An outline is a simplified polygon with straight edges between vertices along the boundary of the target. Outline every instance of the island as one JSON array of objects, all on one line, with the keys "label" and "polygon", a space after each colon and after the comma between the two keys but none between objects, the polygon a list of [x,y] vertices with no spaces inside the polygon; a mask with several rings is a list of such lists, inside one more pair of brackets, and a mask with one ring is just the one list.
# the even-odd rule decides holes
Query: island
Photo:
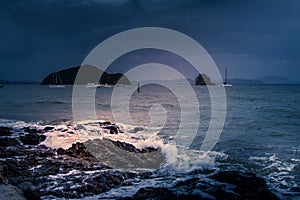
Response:
[{"label": "island", "polygon": [[195,79],[195,85],[214,85],[211,81],[210,77],[208,75],[204,74],[199,74]]},{"label": "island", "polygon": [[[97,82],[101,84],[115,85],[118,84],[131,84],[129,80],[124,74],[120,73],[109,73],[101,71],[101,70],[94,66],[88,65],[84,65],[82,66],[72,67],[70,68],[51,73],[44,78],[41,83],[41,85],[59,84],[68,85],[73,85],[75,82],[77,74],[80,68],[84,68],[84,72],[88,75],[78,81],[77,79],[76,84],[84,84]],[[97,81],[94,80],[97,80],[99,76],[102,74],[101,78]]]}]

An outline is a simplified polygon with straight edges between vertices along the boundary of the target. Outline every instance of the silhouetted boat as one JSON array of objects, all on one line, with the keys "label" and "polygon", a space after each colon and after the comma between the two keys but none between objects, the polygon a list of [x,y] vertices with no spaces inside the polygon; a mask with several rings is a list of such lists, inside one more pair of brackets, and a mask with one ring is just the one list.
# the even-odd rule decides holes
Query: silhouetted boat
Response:
[{"label": "silhouetted boat", "polygon": [[65,88],[65,85],[62,84],[62,80],[59,73],[57,72],[55,72],[52,77],[53,79],[53,84],[49,84],[48,87],[51,88]]},{"label": "silhouetted boat", "polygon": [[226,87],[232,87],[233,85],[229,83],[227,69],[227,67],[225,67],[225,77],[224,81],[221,85],[221,86]]},{"label": "silhouetted boat", "polygon": [[106,83],[105,84],[95,83],[87,83],[86,87],[91,88],[99,88],[103,87],[107,88],[112,87]]}]

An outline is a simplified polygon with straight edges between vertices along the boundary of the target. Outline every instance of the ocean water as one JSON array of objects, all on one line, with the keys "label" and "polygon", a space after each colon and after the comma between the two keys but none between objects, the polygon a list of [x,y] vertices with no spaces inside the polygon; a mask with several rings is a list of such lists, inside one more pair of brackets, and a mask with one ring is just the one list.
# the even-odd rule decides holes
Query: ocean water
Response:
[{"label": "ocean water", "polygon": [[[112,135],[101,132],[96,125],[97,121],[88,118],[87,113],[81,112],[87,119],[80,121],[74,121],[72,110],[72,85],[65,88],[50,88],[38,85],[7,85],[0,89],[0,126],[8,126],[17,130],[27,126],[40,127],[51,125],[56,127],[56,132],[47,132],[48,138],[43,144],[56,148],[60,147],[67,148],[75,141],[82,141],[92,138],[101,138],[105,137],[115,140],[121,140],[133,144],[138,148],[151,147],[159,148],[163,155],[164,159],[152,179],[140,180],[133,186],[123,186],[94,197],[90,197],[86,199],[99,198],[118,197],[133,194],[140,188],[148,185],[165,186],[172,183],[176,178],[184,179],[191,171],[199,169],[238,170],[250,171],[266,179],[267,183],[271,190],[283,199],[295,199],[299,198],[300,183],[300,85],[237,85],[226,88],[226,95],[227,103],[226,118],[222,133],[212,151],[204,152],[200,149],[211,119],[211,102],[207,87],[201,86],[192,86],[198,100],[198,105],[190,104],[189,99],[189,93],[186,93],[186,88],[181,85],[176,86],[179,95],[165,87],[153,84],[141,87],[141,93],[133,92],[128,103],[132,124],[120,120],[114,116],[126,113],[120,94],[112,94],[116,90],[130,91],[137,86],[135,85],[93,89],[87,88],[83,89],[96,91],[94,104],[97,119],[110,121],[118,124],[124,132],[117,135]],[[200,122],[195,135],[187,139],[193,142],[184,152],[178,152],[174,138],[179,128],[191,133],[195,123],[195,118],[191,113],[195,110],[200,110]],[[65,137],[55,137],[58,131],[66,129],[70,132],[80,133],[78,137],[67,135],[64,130]],[[181,110],[182,104],[186,104],[185,112]],[[126,158],[120,157],[120,162],[126,162]],[[180,123],[184,117],[185,122],[184,126]],[[179,101],[178,96],[183,97],[183,101]],[[118,166],[116,162],[112,164]]]}]

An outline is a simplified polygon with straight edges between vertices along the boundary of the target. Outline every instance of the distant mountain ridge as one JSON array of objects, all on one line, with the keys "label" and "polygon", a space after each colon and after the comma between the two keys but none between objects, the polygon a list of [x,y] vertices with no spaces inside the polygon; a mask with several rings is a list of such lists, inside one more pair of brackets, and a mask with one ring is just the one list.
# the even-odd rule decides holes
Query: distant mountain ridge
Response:
[{"label": "distant mountain ridge", "polygon": [[[41,85],[44,85],[55,84],[54,79],[55,81],[55,76],[60,76],[58,77],[62,80],[60,84],[69,85],[73,85],[76,81],[76,84],[84,84],[98,82],[101,84],[105,84],[114,85],[118,83],[119,81],[119,84],[131,84],[129,80],[126,76],[121,73],[107,73],[102,71],[96,67],[89,65],[83,65],[85,66],[81,66],[73,67],[55,72],[51,73],[44,78],[41,83]],[[79,70],[85,74],[82,74],[80,80],[75,79]],[[98,77],[102,74],[101,78],[98,81]]]},{"label": "distant mountain ridge", "polygon": [[236,78],[234,79],[230,79],[229,83],[231,84],[238,85],[250,85],[255,84],[253,85],[260,84],[264,84],[260,81],[251,79],[244,79]]},{"label": "distant mountain ridge", "polygon": [[263,76],[265,77],[260,77],[252,79],[234,78],[229,81],[231,84],[242,85],[260,84],[300,84],[300,81],[296,81],[290,80],[286,77],[274,76]]},{"label": "distant mountain ridge", "polygon": [[0,84],[39,84],[39,81],[33,80],[23,80],[19,81],[5,80],[0,79]]}]

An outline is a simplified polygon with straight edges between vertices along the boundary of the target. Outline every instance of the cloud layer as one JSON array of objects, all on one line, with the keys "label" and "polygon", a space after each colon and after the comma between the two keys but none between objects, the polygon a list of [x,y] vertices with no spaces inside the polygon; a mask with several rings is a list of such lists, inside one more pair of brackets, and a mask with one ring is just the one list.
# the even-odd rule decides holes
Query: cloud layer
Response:
[{"label": "cloud layer", "polygon": [[[239,1],[231,0],[227,1],[219,0],[210,1],[206,0],[91,0],[78,1],[39,0],[27,1],[15,0],[11,1],[7,0],[0,3],[0,30],[1,34],[0,41],[0,79],[32,79],[39,80],[48,73],[63,68],[80,64],[84,58],[95,46],[108,37],[131,28],[146,26],[156,26],[174,29],[182,32],[192,37],[205,47],[212,56],[222,71],[225,65],[230,68],[231,77],[246,77],[250,78],[267,75],[287,76],[291,79],[298,79],[300,60],[300,15],[299,11],[300,2],[295,0],[281,1]],[[122,71],[122,63],[118,62],[116,66],[112,66],[112,69]],[[135,57],[144,56],[144,52],[138,53]],[[127,65],[130,59],[124,59]],[[163,53],[159,57],[165,57]]]}]

